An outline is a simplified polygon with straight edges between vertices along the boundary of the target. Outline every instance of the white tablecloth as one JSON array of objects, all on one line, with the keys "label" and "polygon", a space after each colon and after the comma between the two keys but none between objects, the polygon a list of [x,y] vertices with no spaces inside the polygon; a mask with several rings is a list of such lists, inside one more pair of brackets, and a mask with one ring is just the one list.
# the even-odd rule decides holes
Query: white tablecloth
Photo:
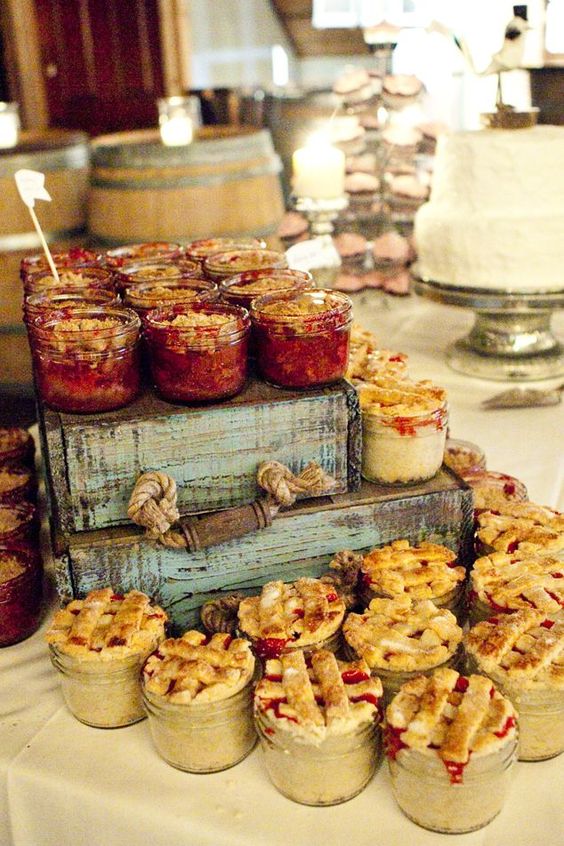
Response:
[{"label": "white tablecloth", "polygon": [[[341,806],[326,809],[301,807],[280,796],[266,778],[258,748],[238,767],[216,775],[198,776],[176,771],[161,760],[152,747],[147,722],[111,732],[89,728],[74,720],[63,706],[56,674],[49,662],[40,631],[26,642],[0,650],[0,845],[7,846],[113,846],[146,843],[155,846],[246,846],[253,843],[262,846],[344,846],[394,846],[407,843],[425,846],[455,842],[454,838],[424,831],[405,819],[393,801],[385,763],[362,795]],[[564,509],[562,438],[563,407],[485,412],[480,409],[481,400],[503,389],[504,384],[474,380],[449,371],[443,357],[443,347],[467,331],[473,318],[466,312],[413,299],[395,300],[373,293],[356,296],[355,317],[378,334],[384,346],[409,353],[412,377],[431,378],[449,389],[452,436],[480,443],[487,455],[489,468],[507,472],[525,481],[533,501]],[[564,841],[563,756],[548,762],[517,764],[511,794],[500,816],[485,828],[455,841],[470,846],[532,846],[556,846]],[[560,317],[555,322],[561,332],[564,326]],[[51,584],[49,604],[55,603]]]}]

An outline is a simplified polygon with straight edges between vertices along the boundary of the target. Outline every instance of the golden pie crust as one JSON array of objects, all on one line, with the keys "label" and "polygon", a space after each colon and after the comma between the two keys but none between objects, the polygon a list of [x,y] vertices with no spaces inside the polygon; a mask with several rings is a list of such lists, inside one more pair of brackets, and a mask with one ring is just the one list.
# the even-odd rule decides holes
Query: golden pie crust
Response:
[{"label": "golden pie crust", "polygon": [[472,589],[480,601],[496,610],[505,611],[512,611],[522,608],[533,608],[548,614],[558,613],[564,606],[564,562],[548,556],[531,556],[519,557],[500,552],[494,552],[476,560],[470,575]]},{"label": "golden pie crust", "polygon": [[540,506],[530,502],[500,502],[495,509],[480,512],[477,516],[477,537],[485,546],[494,550],[511,554],[518,551],[520,556],[532,554],[555,554],[564,550],[564,514],[544,506]]},{"label": "golden pie crust", "polygon": [[384,417],[409,417],[425,415],[444,407],[446,400],[446,393],[444,389],[427,380],[416,382],[406,379],[400,379],[392,376],[383,375],[372,379],[370,383],[359,386],[359,395],[361,410],[366,413]]},{"label": "golden pie crust", "polygon": [[477,624],[466,634],[465,645],[468,652],[476,661],[480,669],[505,686],[512,688],[528,689],[535,688],[564,690],[564,620],[560,618],[556,620],[547,619],[543,611],[532,609],[522,609],[510,614],[503,614]]},{"label": "golden pie crust", "polygon": [[179,638],[166,639],[147,660],[143,669],[143,682],[146,690],[150,693],[164,698],[171,703],[184,704],[212,702],[228,698],[243,688],[253,676],[255,661],[248,640],[236,639],[225,633],[216,633],[209,638],[200,632],[191,630]]},{"label": "golden pie crust", "polygon": [[456,553],[446,547],[428,542],[423,542],[417,547],[412,547],[407,539],[395,540],[388,546],[377,548],[364,556],[361,573],[361,582],[366,589],[376,594],[392,598],[407,594],[411,599],[429,599],[440,598],[463,584],[465,576],[465,568],[456,564]]},{"label": "golden pie crust", "polygon": [[365,661],[344,662],[337,659],[333,653],[326,650],[313,651],[307,658],[302,651],[296,650],[281,657],[267,661],[264,675],[257,685],[255,693],[255,709],[274,722],[277,728],[310,738],[322,739],[329,734],[341,734],[353,730],[358,726],[374,719],[377,714],[379,701],[383,691],[380,679],[371,677],[369,668]]},{"label": "golden pie crust", "polygon": [[124,595],[114,593],[111,587],[91,591],[84,599],[74,600],[55,614],[50,627],[45,636],[46,640],[62,652],[80,659],[106,661],[151,652],[164,638],[164,629],[167,616],[163,609],[150,603],[149,597],[141,592],[133,590]]},{"label": "golden pie crust", "polygon": [[452,612],[438,607],[429,600],[412,601],[408,596],[404,595],[396,599],[378,598],[372,600],[368,609],[361,614],[350,613],[342,627],[345,640],[358,656],[364,659],[372,669],[383,669],[395,672],[423,671],[442,664],[453,656],[462,640],[463,632]]}]

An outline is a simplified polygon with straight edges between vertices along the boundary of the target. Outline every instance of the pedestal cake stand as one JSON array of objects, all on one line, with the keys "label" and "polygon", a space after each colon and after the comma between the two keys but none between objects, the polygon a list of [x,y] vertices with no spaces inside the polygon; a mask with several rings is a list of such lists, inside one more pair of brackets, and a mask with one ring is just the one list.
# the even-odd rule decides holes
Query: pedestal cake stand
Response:
[{"label": "pedestal cake stand", "polygon": [[558,377],[564,374],[564,349],[552,332],[550,324],[553,311],[564,306],[564,290],[509,291],[500,289],[486,289],[445,285],[420,275],[414,267],[414,285],[416,293],[437,302],[472,309],[476,314],[475,322],[469,334],[458,340],[447,349],[447,361],[454,370],[480,378],[504,381],[531,381]]}]

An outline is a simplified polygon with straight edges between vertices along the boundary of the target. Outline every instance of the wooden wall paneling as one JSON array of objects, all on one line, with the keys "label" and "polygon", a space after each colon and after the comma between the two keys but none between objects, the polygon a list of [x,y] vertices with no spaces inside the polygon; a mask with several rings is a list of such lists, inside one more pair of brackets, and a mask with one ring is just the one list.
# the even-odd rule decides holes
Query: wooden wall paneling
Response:
[{"label": "wooden wall paneling", "polygon": [[20,113],[24,127],[32,129],[46,127],[49,121],[47,99],[41,61],[40,34],[35,13],[35,0],[4,0],[0,5],[1,23],[3,30],[8,79],[13,98],[20,102]]}]

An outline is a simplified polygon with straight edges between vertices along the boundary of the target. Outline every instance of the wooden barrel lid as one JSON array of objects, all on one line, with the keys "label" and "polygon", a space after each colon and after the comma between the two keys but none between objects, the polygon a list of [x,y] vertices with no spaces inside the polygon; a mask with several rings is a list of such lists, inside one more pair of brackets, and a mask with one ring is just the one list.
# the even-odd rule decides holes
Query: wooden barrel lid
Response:
[{"label": "wooden barrel lid", "polygon": [[87,134],[83,132],[60,129],[47,129],[43,130],[33,130],[23,131],[20,135],[18,143],[15,147],[0,149],[0,157],[3,158],[9,156],[38,152],[54,150],[79,145],[87,144],[89,139]]}]

